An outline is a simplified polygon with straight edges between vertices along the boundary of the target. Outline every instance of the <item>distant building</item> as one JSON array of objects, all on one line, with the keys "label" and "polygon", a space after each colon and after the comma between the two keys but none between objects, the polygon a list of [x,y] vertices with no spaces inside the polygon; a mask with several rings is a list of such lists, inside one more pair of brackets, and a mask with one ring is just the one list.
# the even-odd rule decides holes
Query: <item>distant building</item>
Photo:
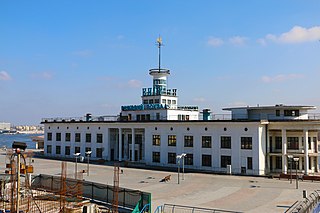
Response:
[{"label": "distant building", "polygon": [[11,128],[11,124],[9,123],[0,122],[0,130],[10,130]]}]

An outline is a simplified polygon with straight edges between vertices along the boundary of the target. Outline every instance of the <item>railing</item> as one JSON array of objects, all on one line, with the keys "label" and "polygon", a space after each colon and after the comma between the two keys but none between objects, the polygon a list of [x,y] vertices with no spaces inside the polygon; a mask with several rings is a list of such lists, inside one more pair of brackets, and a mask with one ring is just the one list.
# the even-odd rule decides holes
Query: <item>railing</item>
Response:
[{"label": "railing", "polygon": [[317,190],[313,192],[307,197],[302,201],[294,203],[286,212],[287,213],[304,213],[319,212],[320,210],[320,191],[318,190]]},{"label": "railing", "polygon": [[[320,114],[309,114],[308,117],[277,117],[273,115],[266,115],[253,118],[245,118],[243,114],[243,116],[238,114],[235,118],[230,114],[211,114],[209,118],[209,120],[224,120],[228,121],[235,120],[260,120],[263,118],[266,120],[286,120],[290,121],[295,120],[320,120]],[[52,122],[71,122],[94,121],[128,121],[128,117],[124,116],[120,117],[119,115],[114,115],[116,116],[93,116],[89,118],[85,117],[68,117],[46,118],[42,118],[41,122],[43,123]],[[169,116],[159,116],[161,117],[154,116],[150,116],[149,120],[155,121],[158,120],[179,120],[177,115],[173,115]],[[203,120],[203,116],[204,115],[200,114],[197,119],[195,119],[196,117],[190,115],[189,120],[199,120]],[[197,111],[197,109],[193,107],[184,107],[180,108],[180,107],[177,109],[192,110]],[[142,122],[142,119],[138,120]],[[143,120],[146,121],[147,119]],[[239,118],[244,118],[242,119]],[[183,119],[186,120],[188,119]]]},{"label": "railing", "polygon": [[120,118],[120,116],[97,116],[88,118],[84,117],[65,117],[47,118],[42,118],[41,122],[45,123],[50,122],[75,122],[92,121],[118,121]]},{"label": "railing", "polygon": [[241,213],[238,211],[234,211],[218,209],[213,209],[197,207],[188,206],[169,204],[164,204],[162,213],[228,213]]}]

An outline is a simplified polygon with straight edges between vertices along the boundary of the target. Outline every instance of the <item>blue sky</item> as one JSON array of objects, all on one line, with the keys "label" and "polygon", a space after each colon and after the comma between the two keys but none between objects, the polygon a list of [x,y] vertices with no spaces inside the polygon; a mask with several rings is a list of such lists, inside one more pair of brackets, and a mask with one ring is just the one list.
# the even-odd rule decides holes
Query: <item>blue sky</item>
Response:
[{"label": "blue sky", "polygon": [[115,115],[120,113],[120,105],[141,104],[141,87],[151,87],[152,80],[148,73],[148,69],[157,67],[157,49],[155,43],[157,37],[161,34],[165,46],[162,50],[162,66],[171,70],[171,75],[168,80],[168,88],[178,88],[179,105],[197,105],[201,108],[210,108],[215,113],[225,113],[221,108],[233,106],[286,104],[313,105],[320,108],[320,27],[320,0],[261,0],[257,1],[241,0],[159,1],[146,0],[74,1],[69,0],[45,1],[16,1],[2,0],[0,6],[0,121],[16,124],[40,124],[41,118],[52,117],[79,117],[89,112],[95,115]]}]

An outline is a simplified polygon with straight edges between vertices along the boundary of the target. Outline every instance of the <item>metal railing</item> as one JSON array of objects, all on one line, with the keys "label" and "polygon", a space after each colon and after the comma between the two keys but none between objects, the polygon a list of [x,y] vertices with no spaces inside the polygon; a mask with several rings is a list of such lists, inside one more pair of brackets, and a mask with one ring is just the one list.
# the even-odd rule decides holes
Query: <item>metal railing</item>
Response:
[{"label": "metal railing", "polygon": [[303,200],[299,202],[294,203],[286,212],[287,213],[304,213],[319,212],[320,210],[320,190],[317,190],[313,192],[307,197]]},{"label": "metal railing", "polygon": [[[238,211],[227,210],[217,209],[213,209],[198,207],[187,206],[170,204],[164,204],[163,208],[162,209],[162,213],[228,213],[241,213]],[[156,210],[158,210],[157,208]]]}]

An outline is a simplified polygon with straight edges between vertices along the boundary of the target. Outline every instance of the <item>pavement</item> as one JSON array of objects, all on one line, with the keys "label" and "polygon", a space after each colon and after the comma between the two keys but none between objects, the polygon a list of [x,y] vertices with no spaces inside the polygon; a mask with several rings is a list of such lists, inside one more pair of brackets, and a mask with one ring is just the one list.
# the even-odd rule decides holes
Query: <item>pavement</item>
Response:
[{"label": "pavement", "polygon": [[[178,184],[177,172],[161,171],[146,169],[121,167],[123,172],[120,176],[120,187],[141,190],[152,194],[152,209],[154,210],[157,206],[165,204],[174,204],[207,208],[229,210],[243,212],[285,212],[294,202],[303,200],[303,190],[306,190],[308,194],[319,188],[319,182],[303,181],[298,181],[298,189],[296,189],[296,183],[294,179],[291,185],[289,180],[275,178],[243,176],[223,175],[195,173],[185,173],[182,181],[183,174],[180,174],[180,184]],[[85,173],[83,177],[85,180],[105,184],[113,185],[114,167],[109,165],[104,165],[90,164],[88,177]],[[33,158],[34,174],[38,174],[61,175],[61,161],[57,160],[37,158]],[[0,150],[0,173],[5,171],[6,156],[4,152]],[[73,177],[75,169],[75,162],[67,162],[67,172],[68,176]],[[85,163],[78,163],[78,170],[87,170],[87,164]],[[161,179],[171,174],[171,180],[164,182],[160,182]]]}]

